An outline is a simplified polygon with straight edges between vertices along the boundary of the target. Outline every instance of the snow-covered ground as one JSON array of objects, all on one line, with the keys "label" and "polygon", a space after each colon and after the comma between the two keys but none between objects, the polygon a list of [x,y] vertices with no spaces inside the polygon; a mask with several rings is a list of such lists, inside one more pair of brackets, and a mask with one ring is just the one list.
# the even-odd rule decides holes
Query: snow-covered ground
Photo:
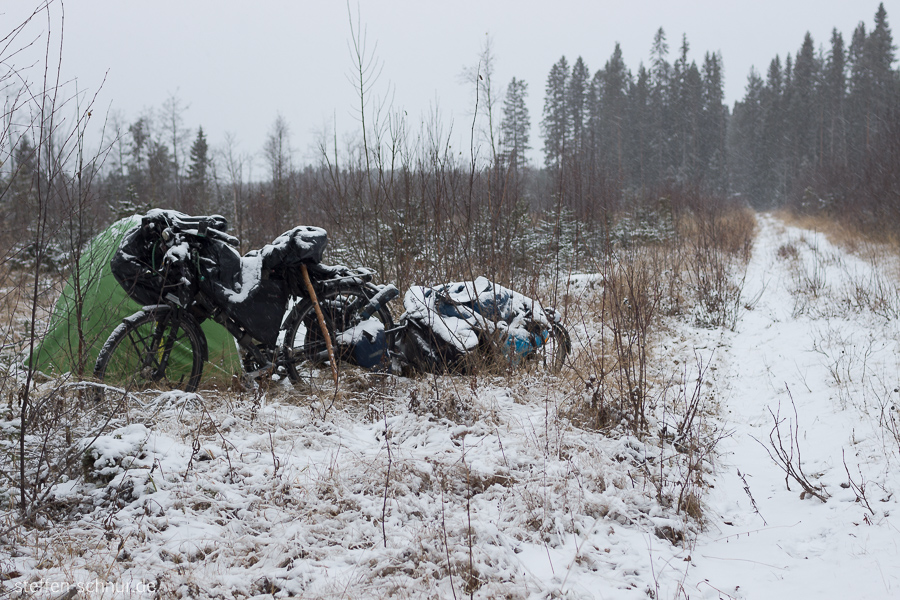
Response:
[{"label": "snow-covered ground", "polygon": [[[70,584],[90,598],[267,598],[292,596],[310,598],[900,598],[900,531],[897,524],[900,442],[897,273],[892,259],[865,260],[833,246],[820,234],[789,227],[763,214],[743,290],[744,305],[734,331],[701,328],[673,320],[657,343],[658,373],[689,392],[696,378],[715,413],[704,413],[705,430],[719,439],[714,460],[699,464],[703,479],[690,489],[703,491],[701,522],[659,499],[677,491],[684,463],[669,444],[585,430],[572,417],[585,388],[572,374],[559,377],[536,370],[495,376],[402,378],[345,372],[346,393],[334,403],[276,389],[265,394],[150,395],[137,399],[116,430],[94,441],[85,476],[56,487],[57,502],[40,527],[0,537],[0,595],[56,599]],[[598,334],[587,310],[570,327],[576,344]],[[825,502],[806,492],[776,461],[782,449],[787,462]]]}]

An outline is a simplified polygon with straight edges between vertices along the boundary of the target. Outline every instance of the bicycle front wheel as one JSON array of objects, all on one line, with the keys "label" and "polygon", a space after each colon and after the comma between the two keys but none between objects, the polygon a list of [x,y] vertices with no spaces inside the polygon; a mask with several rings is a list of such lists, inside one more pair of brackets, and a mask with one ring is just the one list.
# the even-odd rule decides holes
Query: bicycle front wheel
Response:
[{"label": "bicycle front wheel", "polygon": [[155,311],[141,311],[123,321],[110,336],[99,355],[95,367],[94,376],[104,383],[131,391],[150,389],[166,390],[179,389],[189,392],[195,391],[199,384],[203,367],[203,332],[193,319],[170,310]]}]

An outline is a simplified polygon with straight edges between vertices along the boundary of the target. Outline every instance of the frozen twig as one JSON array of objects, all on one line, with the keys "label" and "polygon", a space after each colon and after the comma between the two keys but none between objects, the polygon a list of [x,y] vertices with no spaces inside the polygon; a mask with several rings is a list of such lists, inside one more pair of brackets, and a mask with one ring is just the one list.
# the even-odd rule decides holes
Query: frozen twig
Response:
[{"label": "frozen twig", "polygon": [[[860,469],[860,482],[858,483],[854,481],[847,464],[844,451],[842,449],[842,458],[845,469],[848,476],[848,485],[853,492],[855,493],[857,501],[863,504],[868,511],[874,516],[875,512],[870,504],[866,494],[866,483]],[[842,487],[845,487],[842,483]]]},{"label": "frozen twig", "polygon": [[824,503],[830,496],[822,486],[812,484],[802,469],[799,444],[799,428],[797,410],[790,391],[786,386],[794,412],[794,420],[788,422],[789,428],[787,435],[788,447],[785,448],[781,426],[785,420],[780,417],[780,402],[777,412],[772,412],[771,408],[768,409],[773,419],[774,424],[769,436],[770,446],[763,445],[773,460],[785,473],[786,488],[790,491],[789,481],[793,479],[800,485],[806,494],[816,497]]}]

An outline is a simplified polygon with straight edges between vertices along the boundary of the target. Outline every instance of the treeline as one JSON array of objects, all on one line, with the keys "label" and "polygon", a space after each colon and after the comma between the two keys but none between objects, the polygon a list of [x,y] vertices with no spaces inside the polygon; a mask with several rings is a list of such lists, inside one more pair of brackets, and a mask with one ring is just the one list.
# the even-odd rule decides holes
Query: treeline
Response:
[{"label": "treeline", "polygon": [[690,186],[711,194],[724,195],[727,191],[726,131],[728,111],[724,103],[722,58],[716,53],[706,53],[701,67],[689,58],[689,41],[683,36],[676,61],[669,63],[665,31],[660,27],[654,38],[649,69],[642,64],[635,75],[626,68],[619,44],[603,68],[591,74],[580,56],[569,70],[565,56],[553,66],[548,77],[542,122],[544,167],[556,183],[554,194],[580,217],[588,220],[607,219],[623,204],[666,185]]},{"label": "treeline", "polygon": [[[885,9],[879,6],[871,32],[861,22],[848,45],[835,29],[828,49],[817,48],[808,34],[797,54],[771,60],[765,79],[754,71],[749,74],[746,96],[730,112],[724,101],[722,56],[706,51],[700,64],[691,59],[689,41],[683,36],[673,61],[663,28],[653,36],[649,64],[630,72],[618,44],[602,68],[592,73],[583,59],[560,59],[549,71],[540,122],[543,165],[529,165],[531,117],[527,111],[528,83],[513,77],[501,97],[494,85],[491,50],[486,47],[469,79],[479,99],[472,147],[488,148],[481,156],[453,153],[449,136],[437,120],[414,125],[381,106],[367,109],[357,141],[338,149],[323,141],[316,164],[295,165],[288,123],[276,117],[260,153],[243,154],[232,138],[212,149],[202,128],[183,125],[183,104],[173,96],[158,110],[128,122],[114,118],[107,124],[107,140],[96,155],[85,161],[82,119],[65,134],[49,120],[23,130],[6,118],[0,144],[0,223],[4,248],[22,247],[21,240],[68,238],[69,249],[115,218],[160,205],[195,214],[217,212],[228,217],[245,250],[262,245],[296,222],[326,226],[343,258],[374,265],[398,282],[462,276],[486,263],[497,282],[507,282],[550,246],[579,258],[615,241],[617,223],[663,223],[675,211],[730,199],[760,208],[788,205],[800,210],[824,210],[874,224],[900,222],[900,76],[893,66],[895,51]],[[74,234],[72,211],[79,213]]]},{"label": "treeline", "polygon": [[848,45],[839,31],[833,30],[827,50],[817,49],[808,33],[796,55],[772,59],[764,78],[754,71],[749,74],[746,97],[735,105],[729,136],[732,189],[762,208],[786,204],[801,211],[823,211],[853,220],[867,228],[900,223],[900,72],[892,69],[896,51],[883,3],[875,15],[874,28],[867,33],[865,23],[858,24]]},{"label": "treeline", "polygon": [[823,211],[852,218],[866,226],[900,222],[900,72],[893,69],[895,51],[885,9],[879,5],[871,32],[860,22],[848,46],[835,28],[827,49],[817,47],[808,33],[796,55],[771,60],[765,79],[754,70],[749,74],[745,97],[735,105],[731,115],[724,104],[722,58],[706,52],[701,67],[689,59],[689,42],[683,37],[675,62],[668,62],[668,46],[663,28],[653,38],[649,68],[641,64],[635,74],[626,68],[619,45],[604,66],[592,76],[580,56],[571,67],[564,57],[552,67],[547,79],[542,125],[544,169],[555,180],[555,197],[586,220],[609,214],[673,186],[742,201],[761,209],[784,206],[803,211]]}]

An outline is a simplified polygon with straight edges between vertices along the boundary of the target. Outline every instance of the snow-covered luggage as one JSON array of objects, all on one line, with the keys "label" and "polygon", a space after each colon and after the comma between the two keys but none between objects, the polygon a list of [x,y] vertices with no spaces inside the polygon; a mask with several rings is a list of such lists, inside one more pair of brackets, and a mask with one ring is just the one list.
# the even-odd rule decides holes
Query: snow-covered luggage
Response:
[{"label": "snow-covered luggage", "polygon": [[553,309],[545,308],[537,301],[480,276],[473,281],[451,283],[432,287],[416,286],[409,289],[404,298],[405,313],[401,318],[403,333],[399,341],[400,349],[406,361],[418,369],[429,372],[470,372],[472,365],[471,357],[480,349],[505,358],[513,364],[529,359],[539,358],[548,361],[551,368],[558,370],[570,348],[568,335],[560,323],[561,315]]},{"label": "snow-covered luggage", "polygon": [[[163,232],[171,232],[174,224],[183,222],[186,228],[193,223],[195,230],[201,228],[199,219],[190,217],[176,211],[160,210],[150,210],[142,219],[140,223],[126,233],[119,247],[114,254],[110,264],[112,274],[129,296],[141,305],[153,305],[162,303],[170,293],[177,297],[184,283],[189,283],[195,290],[198,282],[194,281],[187,282],[181,263],[175,266],[169,253],[173,250],[162,245],[161,238]],[[211,228],[224,234],[225,220],[215,214],[204,221],[203,229],[207,231]]]}]

